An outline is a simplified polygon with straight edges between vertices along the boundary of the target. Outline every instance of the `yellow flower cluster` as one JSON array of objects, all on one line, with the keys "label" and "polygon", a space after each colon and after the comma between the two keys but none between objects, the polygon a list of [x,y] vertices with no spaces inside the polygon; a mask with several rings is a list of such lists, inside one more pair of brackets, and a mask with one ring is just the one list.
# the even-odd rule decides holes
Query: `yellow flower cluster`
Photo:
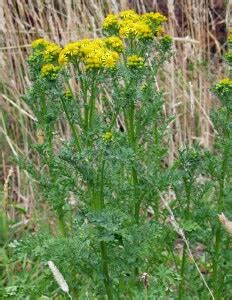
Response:
[{"label": "yellow flower cluster", "polygon": [[106,17],[103,23],[103,28],[106,32],[110,32],[114,31],[115,34],[119,34],[120,37],[125,38],[134,38],[143,39],[152,38],[153,35],[157,33],[157,28],[159,27],[158,33],[160,32],[162,27],[160,25],[168,19],[161,14],[152,12],[150,13],[146,13],[142,15],[138,15],[135,11],[131,10],[127,10],[115,15],[111,14]]},{"label": "yellow flower cluster", "polygon": [[107,132],[103,134],[102,137],[103,141],[106,142],[112,141],[113,137],[113,136],[112,132]]},{"label": "yellow flower cluster", "polygon": [[110,69],[116,67],[116,64],[119,58],[119,56],[116,50],[119,52],[122,51],[123,45],[122,41],[118,38],[110,37],[112,38],[89,40],[90,39],[85,39],[67,44],[64,48],[60,53],[59,58],[59,64],[63,65],[75,59],[77,61],[82,61],[88,70],[91,69],[109,68]]},{"label": "yellow flower cluster", "polygon": [[36,64],[41,67],[41,76],[44,77],[48,77],[51,79],[55,79],[57,76],[60,69],[60,68],[61,67],[57,66],[58,62],[58,58],[61,51],[61,47],[54,43],[41,38],[38,39],[34,40],[31,45],[33,50],[33,52],[29,59],[30,62],[34,62]]},{"label": "yellow flower cluster", "polygon": [[144,64],[144,58],[136,55],[130,55],[132,56],[128,56],[127,62],[127,66],[129,67],[138,68],[142,67]]},{"label": "yellow flower cluster", "polygon": [[123,11],[119,13],[119,17],[123,20],[129,20],[136,21],[140,20],[140,15],[139,15],[133,10],[126,10],[124,11]]},{"label": "yellow flower cluster", "polygon": [[[106,17],[103,23],[103,29],[111,35],[109,37],[90,40],[91,39],[84,39],[68,43],[63,49],[58,45],[41,38],[32,42],[33,54],[30,62],[39,63],[41,67],[41,75],[45,77],[52,74],[55,78],[61,66],[71,63],[77,64],[82,63],[85,67],[86,70],[99,69],[111,69],[115,68],[119,59],[119,55],[122,51],[123,53],[124,45],[122,38],[133,38],[138,40],[151,39],[154,35],[159,36],[163,34],[163,29],[161,25],[167,18],[159,13],[147,13],[139,16],[134,10],[126,10],[116,15],[110,14]],[[130,55],[127,60],[127,67],[142,67],[144,64],[144,58],[136,55]]]},{"label": "yellow flower cluster", "polygon": [[159,13],[149,12],[151,13],[146,13],[142,15],[142,17],[146,22],[149,21],[152,23],[154,23],[158,25],[159,23],[159,25],[167,21],[167,18],[163,15]]},{"label": "yellow flower cluster", "polygon": [[120,53],[121,52],[123,51],[123,43],[121,39],[115,36],[112,36],[105,39],[106,46],[115,51]]},{"label": "yellow flower cluster", "polygon": [[57,59],[61,51],[61,46],[60,48],[57,44],[53,43],[49,43],[45,49],[44,54],[45,61],[49,62],[55,60],[53,59]]},{"label": "yellow flower cluster", "polygon": [[59,70],[60,72],[60,67],[58,66],[56,66],[52,64],[47,64],[43,65],[43,66],[41,70],[41,73],[42,77],[46,78],[55,79],[57,77]]},{"label": "yellow flower cluster", "polygon": [[43,46],[44,48],[50,44],[50,42],[42,38],[40,38],[35,40],[34,40],[31,45],[33,49]]},{"label": "yellow flower cluster", "polygon": [[109,14],[104,20],[103,25],[103,29],[109,29],[117,27],[118,23],[118,16],[113,14]]},{"label": "yellow flower cluster", "polygon": [[31,45],[33,50],[34,50],[34,55],[43,55],[45,62],[51,62],[55,60],[57,60],[58,57],[60,52],[61,52],[61,47],[54,43],[41,38],[34,40]]},{"label": "yellow flower cluster", "polygon": [[148,24],[147,24],[143,21],[139,21],[135,22],[132,20],[125,20],[119,22],[120,26],[119,32],[119,36],[123,38],[134,38],[138,37],[139,39],[146,38],[152,38],[153,34],[152,30],[149,26]]},{"label": "yellow flower cluster", "polygon": [[218,83],[218,84],[228,86],[228,85],[232,85],[232,79],[228,78],[227,78],[220,80]]},{"label": "yellow flower cluster", "polygon": [[232,91],[232,79],[228,78],[226,78],[221,80],[215,85],[215,86],[213,90],[216,92],[218,92],[225,95],[225,94],[229,93],[230,95]]}]

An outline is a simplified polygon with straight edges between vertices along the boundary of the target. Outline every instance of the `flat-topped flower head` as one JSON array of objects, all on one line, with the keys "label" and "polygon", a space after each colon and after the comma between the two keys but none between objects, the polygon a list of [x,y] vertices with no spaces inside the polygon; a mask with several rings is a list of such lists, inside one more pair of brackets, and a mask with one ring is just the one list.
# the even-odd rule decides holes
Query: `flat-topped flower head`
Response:
[{"label": "flat-topped flower head", "polygon": [[56,66],[52,64],[46,64],[42,67],[41,72],[41,76],[44,78],[49,78],[51,80],[55,80],[53,79],[57,78],[58,74],[60,70],[60,67],[58,66]]},{"label": "flat-topped flower head", "polygon": [[61,47],[54,43],[51,43],[45,48],[44,53],[44,58],[46,62],[51,62],[58,59],[60,53],[62,49],[61,48]]},{"label": "flat-topped flower head", "polygon": [[32,41],[31,45],[33,49],[40,47],[43,48],[47,47],[47,46],[51,43],[45,39],[41,38],[40,38],[38,39],[37,39],[33,41]]},{"label": "flat-topped flower head", "polygon": [[142,15],[142,17],[145,21],[150,22],[154,24],[159,25],[167,21],[167,18],[163,15],[157,12],[156,13],[154,12],[149,12],[151,13],[146,13]]},{"label": "flat-topped flower head", "polygon": [[135,28],[137,37],[141,39],[146,38],[151,38],[153,35],[151,28],[144,22],[142,21],[138,21],[140,22],[135,23]]},{"label": "flat-topped flower head", "polygon": [[232,79],[228,78],[223,78],[225,79],[220,80],[213,88],[212,90],[215,94],[219,96],[220,99],[227,104],[231,103],[232,97]]},{"label": "flat-topped flower head", "polygon": [[127,61],[127,66],[131,68],[140,68],[144,66],[144,58],[137,55],[130,55],[132,56],[128,56]]},{"label": "flat-topped flower head", "polygon": [[116,67],[117,63],[118,59],[119,61],[119,56],[117,52],[115,51],[108,50],[107,52],[106,50],[102,59],[103,63],[103,67],[109,69],[114,69]]},{"label": "flat-topped flower head", "polygon": [[118,16],[114,14],[109,14],[104,20],[102,26],[104,30],[113,30],[117,29],[118,23]]},{"label": "flat-topped flower head", "polygon": [[80,51],[81,43],[78,41],[74,42],[71,42],[67,44],[64,48],[64,52],[66,55],[67,56],[71,57],[78,56]]},{"label": "flat-topped flower head", "polygon": [[228,86],[232,85],[232,79],[228,78],[225,78],[221,80],[217,83],[219,84],[217,85]]},{"label": "flat-topped flower head", "polygon": [[140,17],[134,10],[127,10],[123,11],[119,13],[119,17],[124,20],[128,20],[137,21],[141,18]]},{"label": "flat-topped flower head", "polygon": [[109,37],[105,39],[105,43],[108,48],[120,53],[121,52],[123,51],[123,42],[119,37],[115,36],[110,36],[112,37]]},{"label": "flat-topped flower head", "polygon": [[106,17],[103,23],[103,30],[108,34],[114,35],[118,35],[122,38],[134,38],[143,39],[152,38],[154,35],[158,35],[161,30],[161,24],[167,20],[165,16],[159,13],[155,13],[153,12],[140,15],[133,10],[125,10],[116,15],[111,14]]},{"label": "flat-topped flower head", "polygon": [[117,52],[102,48],[98,48],[88,53],[84,59],[84,63],[86,67],[87,70],[98,69],[104,68],[109,69],[115,68],[116,66],[116,64],[119,58],[119,56]]},{"label": "flat-topped flower head", "polygon": [[152,38],[153,35],[152,30],[147,24],[143,21],[134,22],[130,20],[127,20],[119,22],[119,28],[120,26],[119,33],[120,37],[125,38],[136,38],[136,37],[140,39],[148,38]]},{"label": "flat-topped flower head", "polygon": [[64,65],[70,62],[74,59],[80,59],[83,55],[83,51],[91,41],[89,39],[86,39],[78,41],[68,43],[60,53],[59,58],[59,64]]},{"label": "flat-topped flower head", "polygon": [[104,43],[103,39],[96,39],[91,41],[87,39],[79,41],[81,45],[80,48],[80,54],[83,56],[85,56],[94,51],[99,49],[103,49],[105,47],[105,43]]},{"label": "flat-topped flower head", "polygon": [[89,52],[83,60],[87,70],[94,69],[98,69],[102,68],[103,64],[102,62],[102,58],[104,55],[104,50],[100,48]]}]

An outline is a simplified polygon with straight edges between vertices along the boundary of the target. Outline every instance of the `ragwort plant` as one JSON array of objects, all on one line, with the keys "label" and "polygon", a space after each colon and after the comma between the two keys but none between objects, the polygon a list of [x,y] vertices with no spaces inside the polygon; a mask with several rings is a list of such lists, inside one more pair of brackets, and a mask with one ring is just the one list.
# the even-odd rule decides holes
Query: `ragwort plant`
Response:
[{"label": "ragwort plant", "polygon": [[[44,197],[50,204],[56,214],[60,229],[61,236],[53,236],[42,234],[25,243],[24,250],[29,251],[34,243],[35,250],[31,253],[45,261],[53,261],[63,273],[70,287],[70,293],[74,299],[89,299],[102,298],[106,295],[108,299],[137,299],[172,295],[176,279],[175,271],[171,272],[167,265],[168,255],[163,247],[165,234],[170,235],[170,230],[164,222],[159,223],[160,213],[159,193],[166,189],[169,181],[169,174],[163,170],[166,151],[163,141],[169,120],[165,120],[162,112],[163,96],[155,84],[158,71],[165,61],[169,58],[172,41],[163,31],[162,25],[167,18],[158,13],[148,13],[141,15],[129,10],[116,15],[109,14],[103,22],[104,38],[86,39],[69,43],[63,48],[42,38],[32,42],[32,54],[28,60],[33,83],[25,98],[37,118],[36,126],[39,133],[39,143],[32,148],[40,157],[39,166],[23,158],[18,162],[31,173],[38,182]],[[57,121],[68,121],[72,136],[59,143],[60,133],[57,128]],[[148,293],[148,282],[154,282]],[[46,291],[41,287],[41,294]]]},{"label": "ragwort plant", "polygon": [[[228,39],[228,51],[224,57],[225,61],[228,65],[228,77],[221,80],[213,87],[212,91],[219,99],[221,103],[221,107],[212,113],[212,119],[218,133],[216,137],[215,146],[215,155],[208,155],[209,158],[208,169],[215,186],[216,194],[214,206],[216,213],[220,214],[226,212],[230,219],[232,218],[231,211],[231,186],[232,166],[231,158],[232,134],[231,130],[232,120],[232,75],[231,71],[232,61],[232,32],[230,32]],[[219,220],[220,222],[215,223],[213,227],[214,236],[215,236],[212,252],[212,283],[215,299],[223,299],[231,296],[230,288],[231,284],[231,262],[232,254],[229,234],[225,232],[225,231],[222,227],[229,224],[228,220],[220,215]]]},{"label": "ragwort plant", "polygon": [[[198,145],[191,147],[188,146],[179,151],[179,156],[172,167],[173,172],[171,186],[175,194],[175,198],[170,205],[175,216],[179,222],[180,226],[184,231],[200,270],[207,281],[215,300],[228,299],[231,297],[231,228],[232,223],[224,216],[223,211],[231,219],[231,151],[232,142],[231,129],[231,114],[232,86],[231,73],[232,57],[231,53],[232,39],[230,34],[228,40],[229,51],[224,55],[225,61],[229,66],[228,71],[229,77],[221,80],[212,88],[212,92],[218,97],[221,103],[220,107],[213,110],[211,116],[215,130],[217,131],[215,139],[214,146],[212,151],[204,149]],[[178,299],[186,299],[192,293],[192,299],[195,299],[193,295],[198,295],[199,299],[208,299],[209,295],[197,278],[199,277],[193,262],[188,255],[187,246],[184,242],[181,255],[176,257],[176,262],[179,266],[179,271],[180,279],[178,291]]]},{"label": "ragwort plant", "polygon": [[[49,230],[27,237],[15,245],[19,255],[25,259],[25,253],[42,266],[48,262],[51,272],[47,267],[35,284],[21,286],[15,294],[20,299],[30,295],[33,299],[43,295],[76,299],[185,299],[211,299],[200,275],[204,276],[216,299],[229,299],[231,279],[230,273],[231,265],[230,237],[220,224],[228,228],[228,220],[221,215],[219,221],[218,214],[229,211],[230,200],[231,112],[232,83],[230,77],[214,85],[213,91],[221,100],[222,106],[211,115],[218,133],[213,151],[206,151],[198,145],[180,150],[178,158],[172,167],[166,167],[167,140],[166,134],[171,118],[163,115],[163,94],[158,90],[157,75],[164,62],[170,58],[172,41],[163,31],[162,25],[167,19],[159,13],[147,13],[140,16],[131,10],[107,16],[103,23],[103,38],[87,39],[71,42],[62,48],[54,43],[43,39],[37,39],[32,44],[32,53],[28,60],[32,78],[32,84],[24,98],[37,118],[38,143],[32,146],[33,155],[40,157],[37,161],[27,158],[18,159],[18,163],[29,172],[38,183],[43,199],[49,203],[57,219],[59,230],[54,226]],[[165,198],[181,228],[183,229],[190,248],[174,229],[172,217],[162,201],[162,195],[169,195],[171,191],[174,196],[171,202]],[[69,138],[62,136],[62,124],[69,124]],[[199,267],[198,271],[190,255],[189,248]],[[231,55],[226,53],[225,59],[231,66]],[[57,283],[64,293],[57,291]],[[175,248],[181,244],[181,252]]]}]

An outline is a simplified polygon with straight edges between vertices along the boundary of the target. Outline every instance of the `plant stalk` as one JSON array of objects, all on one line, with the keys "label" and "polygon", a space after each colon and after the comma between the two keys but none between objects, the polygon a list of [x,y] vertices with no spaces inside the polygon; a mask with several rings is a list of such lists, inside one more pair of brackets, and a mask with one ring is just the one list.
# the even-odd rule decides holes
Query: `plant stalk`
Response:
[{"label": "plant stalk", "polygon": [[[187,262],[187,253],[186,244],[184,244],[182,258],[181,266],[181,270],[180,274],[181,280],[179,285],[179,289],[178,300],[184,300],[185,292],[185,274]],[[191,186],[189,185],[188,180],[185,176],[184,179],[184,184],[187,202],[186,213],[186,220],[189,220],[190,216],[190,212],[191,194]]]},{"label": "plant stalk", "polygon": [[67,236],[66,227],[63,216],[59,216],[58,220],[59,222],[60,231],[63,237],[66,237]]},{"label": "plant stalk", "polygon": [[[213,288],[215,299],[216,300],[220,300],[222,299],[221,294],[221,287],[220,289],[221,282],[220,278],[221,278],[220,274],[221,274],[219,266],[220,264],[220,257],[222,242],[222,238],[221,225],[217,223],[217,227],[215,235],[214,253],[213,264]],[[217,206],[218,213],[221,213],[224,209],[225,187],[225,181],[228,165],[229,146],[226,142],[225,147],[223,153],[222,165],[222,169],[221,176],[219,182],[219,195],[218,199]],[[223,131],[224,139],[228,140],[230,137],[230,133],[227,127]],[[230,118],[230,112],[228,108],[227,109],[226,124],[229,124]]]},{"label": "plant stalk", "polygon": [[[112,286],[109,274],[109,268],[107,250],[107,245],[105,241],[100,241],[100,248],[102,260],[102,269],[104,276],[104,283],[107,295],[108,300],[113,300],[113,297]],[[97,209],[101,210],[104,209],[105,205],[104,200],[104,177],[105,163],[105,159],[103,158],[101,170],[100,175],[100,193],[99,193]]]},{"label": "plant stalk", "polygon": [[64,110],[65,113],[69,124],[71,128],[74,138],[78,151],[81,152],[81,148],[80,143],[78,130],[74,123],[72,122],[71,117],[68,110],[65,102],[63,98],[61,96],[61,100]]}]

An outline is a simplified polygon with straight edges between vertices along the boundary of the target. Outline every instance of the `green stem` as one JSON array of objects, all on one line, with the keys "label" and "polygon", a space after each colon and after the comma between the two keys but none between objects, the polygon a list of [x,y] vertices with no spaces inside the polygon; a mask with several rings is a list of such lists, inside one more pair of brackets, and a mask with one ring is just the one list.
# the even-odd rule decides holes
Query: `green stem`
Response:
[{"label": "green stem", "polygon": [[91,88],[90,102],[89,109],[89,126],[88,124],[89,129],[93,129],[94,121],[95,111],[96,95],[96,86],[94,82],[94,77],[93,80]]},{"label": "green stem", "polygon": [[148,287],[147,284],[144,288],[144,300],[148,300]]},{"label": "green stem", "polygon": [[[213,262],[213,288],[215,299],[218,300],[222,299],[221,294],[221,287],[220,289],[221,281],[221,272],[219,267],[220,265],[220,257],[222,242],[222,238],[221,225],[217,223],[217,227],[215,235],[214,253]],[[227,172],[228,164],[229,149],[228,140],[230,137],[230,133],[228,129],[229,128],[224,128],[223,135],[224,135],[225,143],[225,147],[223,153],[222,166],[222,170],[221,175],[219,181],[219,195],[218,199],[217,206],[218,213],[221,213],[224,209],[225,187],[225,180]],[[227,111],[226,124],[229,124],[230,117],[230,113],[228,108]]]},{"label": "green stem", "polygon": [[71,117],[68,110],[65,102],[63,98],[61,96],[61,100],[63,107],[65,113],[69,124],[71,128],[75,141],[78,151],[81,152],[81,149],[79,137],[78,129],[73,122],[72,123]]},{"label": "green stem", "polygon": [[186,249],[186,244],[184,244],[183,252],[182,257],[181,270],[180,277],[181,275],[181,280],[179,286],[179,291],[178,300],[182,300],[184,299],[185,283],[185,277],[186,261],[187,256]]},{"label": "green stem", "polygon": [[[135,115],[135,109],[134,104],[135,103],[131,102],[128,113],[129,119],[127,123],[128,133],[129,141],[135,153],[136,151],[136,144],[135,127],[134,123]],[[134,194],[136,198],[137,198],[137,195],[136,188],[138,184],[138,176],[137,171],[133,165],[132,170],[132,183],[134,187]],[[137,199],[136,201],[134,209],[134,214],[135,220],[137,224],[139,223],[140,205],[141,202],[140,199]]]},{"label": "green stem", "polygon": [[84,106],[84,123],[83,121],[85,131],[87,132],[88,128],[88,123],[89,107],[87,99],[88,90],[88,86],[85,77],[83,80],[82,75],[83,75],[79,66],[79,61],[76,61],[76,65],[77,69],[79,75],[80,89],[81,90],[83,94]]},{"label": "green stem", "polygon": [[63,216],[59,216],[58,220],[59,222],[60,231],[63,237],[66,237],[67,233],[66,232],[66,227]]},{"label": "green stem", "polygon": [[[97,90],[94,77],[93,78],[91,86],[91,91],[88,108],[88,113],[87,120],[88,118],[87,132],[88,130],[90,134],[94,127],[95,112],[96,98]],[[90,146],[92,143],[92,138],[87,137],[89,138],[88,139],[87,144]]]},{"label": "green stem", "polygon": [[47,108],[46,101],[44,93],[41,98],[41,106],[43,117],[42,115],[43,120],[44,132],[46,136],[46,140],[48,143],[48,150],[49,156],[52,156],[53,152],[52,139],[52,129],[50,125],[51,124],[47,124],[46,120],[48,112],[47,113]]},{"label": "green stem", "polygon": [[[105,241],[101,241],[100,244],[100,248],[102,259],[102,268],[104,276],[104,283],[107,295],[108,300],[113,300],[113,297],[112,286],[109,274],[109,268],[107,250],[107,245]],[[100,174],[100,190],[98,199],[99,199],[98,203],[97,208],[101,210],[104,209],[105,205],[104,200],[104,175],[105,165],[105,161],[104,157],[103,157],[101,169]]]},{"label": "green stem", "polygon": [[[69,81],[67,81],[67,85],[69,90],[70,90],[72,97],[73,102],[75,99],[74,93],[73,92]],[[81,115],[81,111],[79,108],[78,113],[78,119],[79,117],[81,128],[83,123],[82,113]]]},{"label": "green stem", "polygon": [[[182,258],[181,267],[181,271],[180,275],[181,279],[179,286],[179,291],[178,298],[179,300],[183,300],[184,299],[185,291],[185,273],[187,262],[187,255],[186,244],[184,244]],[[191,187],[188,182],[188,178],[185,177],[183,178],[185,190],[187,202],[186,212],[185,216],[186,220],[189,220],[190,216],[190,212],[191,194]]]},{"label": "green stem", "polygon": [[112,290],[111,281],[109,275],[108,259],[107,255],[107,251],[106,242],[102,241],[101,240],[100,245],[102,260],[102,266],[104,277],[104,282],[108,299],[109,300],[113,300],[113,294]]}]

